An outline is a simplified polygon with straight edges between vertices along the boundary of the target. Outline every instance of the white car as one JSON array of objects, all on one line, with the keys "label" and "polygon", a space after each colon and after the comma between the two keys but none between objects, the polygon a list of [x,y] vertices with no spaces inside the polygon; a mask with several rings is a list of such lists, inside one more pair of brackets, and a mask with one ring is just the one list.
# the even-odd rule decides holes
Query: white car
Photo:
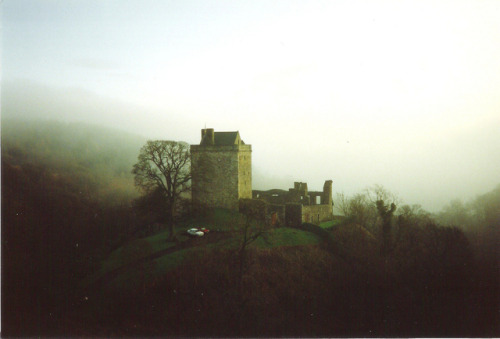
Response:
[{"label": "white car", "polygon": [[192,228],[188,230],[187,229],[187,233],[192,236],[195,236],[200,237],[204,235],[205,233],[201,230],[197,228]]}]

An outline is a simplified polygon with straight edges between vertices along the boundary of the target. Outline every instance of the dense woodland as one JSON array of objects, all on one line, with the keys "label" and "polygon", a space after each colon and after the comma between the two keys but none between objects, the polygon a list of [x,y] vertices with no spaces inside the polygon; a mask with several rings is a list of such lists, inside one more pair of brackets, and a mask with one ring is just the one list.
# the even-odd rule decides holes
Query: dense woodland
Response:
[{"label": "dense woodland", "polygon": [[[162,224],[162,210],[154,196],[141,197],[135,188],[131,171],[141,147],[145,142],[143,138],[100,127],[80,124],[2,120],[2,335],[10,336],[309,336],[500,336],[499,293],[500,185],[468,202],[452,201],[440,213],[432,214],[417,206],[405,205],[379,185],[351,197],[338,193],[336,203],[339,222],[332,227],[316,230],[310,226],[322,241],[317,244],[301,246],[279,246],[263,249],[249,245],[245,250],[245,260],[242,266],[241,248],[205,247],[159,278],[148,279],[149,263],[138,265],[136,271],[142,278],[141,288],[122,290],[108,284],[91,290],[81,282],[101,267],[103,261],[116,249],[153,234],[151,224]],[[184,219],[199,218],[186,209]]]},{"label": "dense woodland", "polygon": [[131,201],[138,196],[130,171],[144,140],[139,137],[90,125],[53,122],[29,122],[4,119],[2,124],[2,313],[3,333],[34,335],[39,332],[45,334],[50,323],[50,315],[60,313],[60,307],[71,307],[74,292],[81,279],[98,265],[100,260],[115,247],[120,245],[136,229],[135,216],[130,208]]}]

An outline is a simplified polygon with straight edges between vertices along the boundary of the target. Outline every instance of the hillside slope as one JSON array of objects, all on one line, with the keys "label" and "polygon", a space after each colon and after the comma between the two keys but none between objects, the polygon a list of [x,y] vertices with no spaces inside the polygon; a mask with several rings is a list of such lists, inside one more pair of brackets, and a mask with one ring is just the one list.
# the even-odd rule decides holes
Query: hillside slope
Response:
[{"label": "hillside slope", "polygon": [[[142,138],[94,126],[45,122],[2,121],[2,336],[121,336],[221,336],[306,337],[359,336],[498,336],[498,261],[479,262],[462,230],[452,227],[444,227],[426,219],[400,215],[393,220],[391,251],[381,253],[381,235],[349,218],[319,225],[304,224],[299,228],[273,228],[243,249],[242,242],[249,237],[244,228],[251,221],[237,212],[219,209],[205,211],[199,215],[187,214],[178,222],[176,231],[182,235],[189,227],[208,227],[212,232],[201,238],[180,237],[180,243],[166,242],[166,232],[152,220],[141,217],[136,205],[130,203],[135,194],[130,169],[143,142]],[[491,216],[496,221],[497,205],[492,205]],[[262,225],[257,224],[249,232],[257,232]]]},{"label": "hillside slope", "polygon": [[2,160],[14,166],[37,165],[49,169],[53,176],[66,175],[73,178],[83,191],[81,192],[94,200],[105,201],[112,204],[116,204],[137,196],[137,192],[134,186],[131,171],[132,165],[136,162],[140,147],[144,144],[145,138],[120,131],[98,126],[79,123],[66,123],[51,121],[28,121],[9,119],[2,119]]},{"label": "hillside slope", "polygon": [[33,122],[2,119],[2,330],[4,335],[38,335],[46,332],[51,316],[66,312],[59,309],[67,300],[71,300],[79,281],[114,247],[126,238],[137,222],[129,206],[132,198],[138,196],[130,171],[144,140],[139,137],[108,129],[89,125],[52,122]]}]

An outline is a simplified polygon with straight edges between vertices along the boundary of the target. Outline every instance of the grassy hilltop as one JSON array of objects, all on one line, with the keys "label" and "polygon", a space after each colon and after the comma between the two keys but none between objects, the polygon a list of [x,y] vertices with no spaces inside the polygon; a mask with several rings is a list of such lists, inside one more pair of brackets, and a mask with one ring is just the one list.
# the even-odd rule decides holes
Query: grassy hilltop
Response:
[{"label": "grassy hilltop", "polygon": [[[198,213],[186,212],[176,223],[178,242],[168,242],[165,226],[155,218],[155,207],[141,197],[133,184],[131,169],[145,140],[129,134],[90,125],[2,120],[2,333],[6,336],[226,336],[310,336],[498,336],[498,245],[500,187],[476,199],[472,205],[478,213],[463,213],[464,206],[452,205],[436,217],[414,207],[400,206],[391,221],[390,247],[384,247],[387,240],[380,232],[382,221],[374,204],[357,196],[343,204],[345,216],[317,226],[306,224],[291,228],[270,228],[233,211],[218,209]],[[186,230],[192,227],[207,227],[211,232],[200,238],[187,237]]]}]

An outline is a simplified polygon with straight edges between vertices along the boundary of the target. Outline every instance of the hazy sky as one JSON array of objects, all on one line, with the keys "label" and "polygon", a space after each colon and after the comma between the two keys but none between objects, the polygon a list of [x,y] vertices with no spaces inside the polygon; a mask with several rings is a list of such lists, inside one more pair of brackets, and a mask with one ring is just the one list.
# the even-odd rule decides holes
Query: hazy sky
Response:
[{"label": "hazy sky", "polygon": [[[311,190],[320,190],[325,179],[334,180],[334,192],[354,193],[377,183],[396,193],[407,203],[420,203],[427,209],[436,210],[453,198],[467,199],[490,190],[500,182],[500,1],[351,1],[181,1],[3,0],[2,5],[2,115],[85,121],[113,126],[152,138],[170,139],[198,143],[201,129],[206,125],[220,131],[239,130],[242,138],[253,146],[254,188],[289,187],[293,181],[307,181]],[[262,175],[272,179],[270,184],[263,182]]]}]

